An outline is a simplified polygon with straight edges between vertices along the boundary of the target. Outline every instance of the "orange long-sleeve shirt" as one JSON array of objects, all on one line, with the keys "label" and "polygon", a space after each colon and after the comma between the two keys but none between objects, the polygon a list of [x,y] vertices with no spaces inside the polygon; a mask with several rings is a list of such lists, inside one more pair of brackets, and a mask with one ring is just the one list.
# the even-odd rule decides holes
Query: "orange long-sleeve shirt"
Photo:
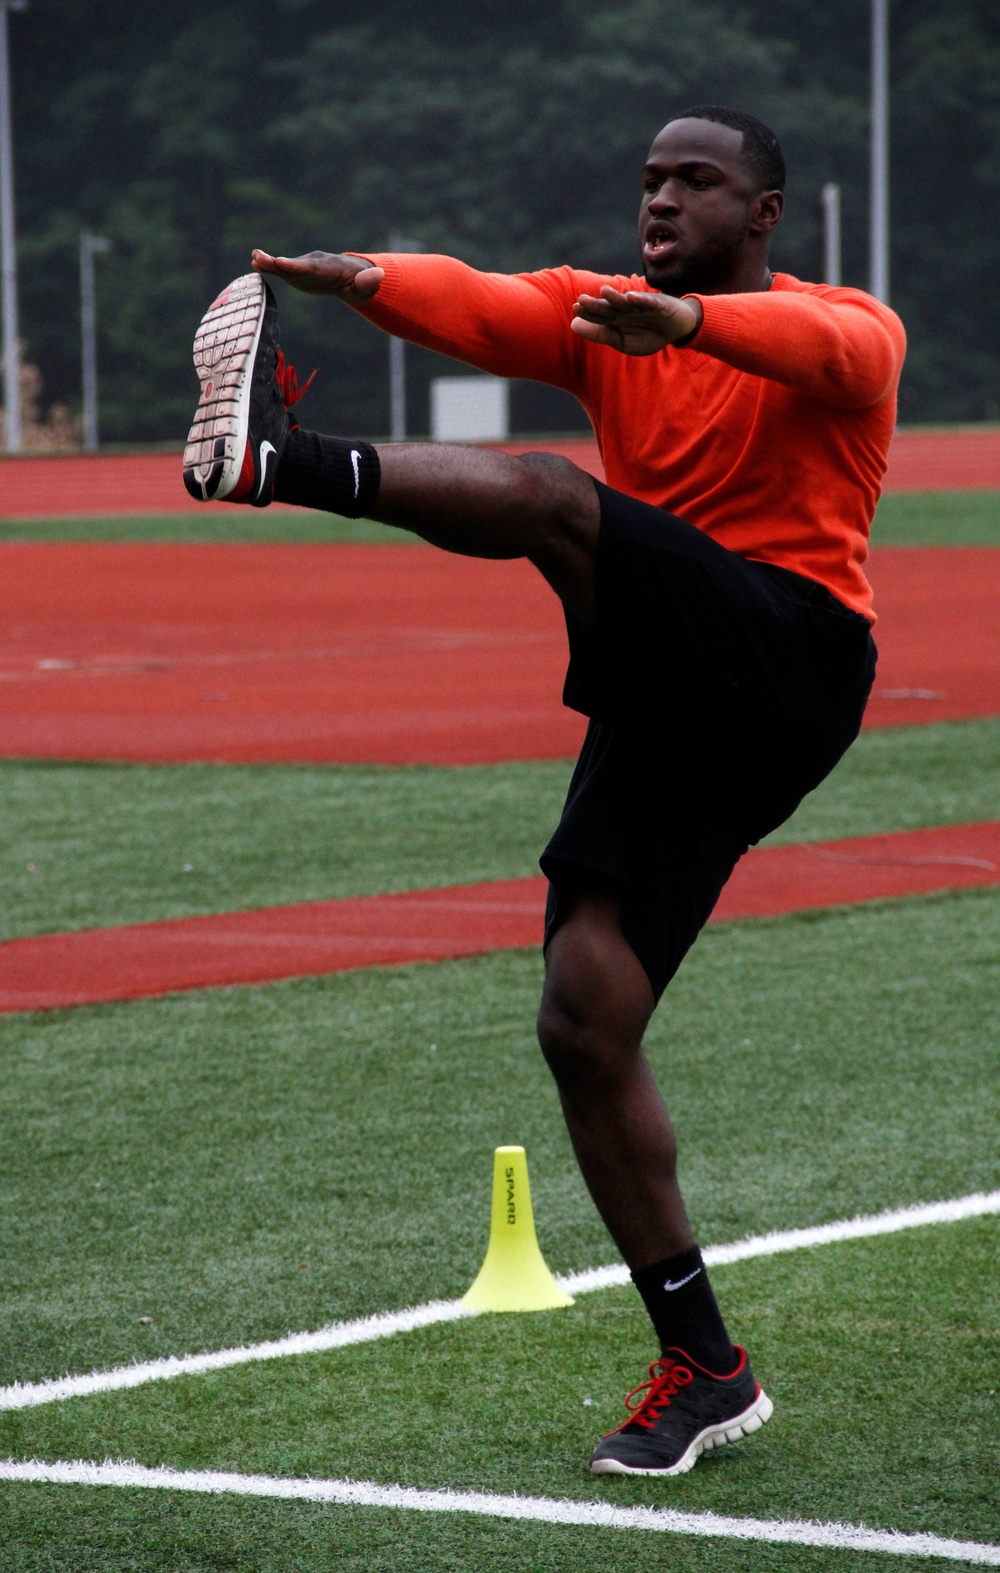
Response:
[{"label": "orange long-sleeve shirt", "polygon": [[871,618],[871,591],[864,574],[870,530],[895,422],[896,390],[905,352],[905,331],[894,313],[862,291],[809,284],[779,272],[767,292],[699,296],[705,320],[691,345],[636,358],[587,341],[570,331],[573,303],[582,292],[596,295],[606,282],[623,291],[649,288],[640,277],[609,277],[563,268],[519,275],[487,274],[444,256],[365,254],[386,271],[383,283],[362,314],[391,332],[503,377],[531,379],[563,388],[578,397],[593,422],[609,485],[689,520],[731,551],[792,570],[824,585],[845,604]]}]

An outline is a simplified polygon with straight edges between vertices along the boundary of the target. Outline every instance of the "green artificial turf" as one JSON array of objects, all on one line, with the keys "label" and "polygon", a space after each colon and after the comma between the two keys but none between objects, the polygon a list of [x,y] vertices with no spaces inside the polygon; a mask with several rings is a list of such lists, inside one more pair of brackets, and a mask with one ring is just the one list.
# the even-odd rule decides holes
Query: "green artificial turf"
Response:
[{"label": "green artificial turf", "polygon": [[[74,764],[0,761],[0,904],[3,937],[197,914],[246,907],[537,874],[537,858],[559,816],[571,766],[560,761],[452,769],[355,767]],[[778,841],[825,839],[1000,817],[1000,720],[985,720],[865,733],[830,778],[771,839]]]},{"label": "green artificial turf", "polygon": [[900,545],[927,546],[947,545],[1000,546],[1000,490],[964,490],[957,491],[889,492],[880,500],[872,530],[872,541],[875,546]]},{"label": "green artificial turf", "polygon": [[200,513],[133,515],[82,518],[0,519],[0,542],[50,541],[61,542],[116,541],[133,542],[209,542],[259,544],[275,543],[283,544],[380,543],[421,544],[416,536],[367,520],[352,520],[323,512],[270,508],[262,510],[213,507]]},{"label": "green artificial turf", "polygon": [[560,761],[457,769],[287,766],[152,766],[0,762],[0,900],[4,937],[254,906],[506,878],[538,873],[537,857],[559,815],[571,767]]},{"label": "green artificial turf", "polygon": [[586,1295],[566,1311],[455,1324],[322,1355],[299,1357],[0,1415],[0,1453],[16,1458],[133,1458],[144,1464],[296,1477],[354,1478],[421,1488],[492,1491],[768,1517],[820,1519],[992,1540],[1000,1526],[992,1485],[1000,1471],[1000,1446],[993,1423],[1000,1376],[995,1360],[1000,1324],[994,1277],[1000,1223],[994,1217],[715,1269],[716,1291],[752,1352],[756,1373],[775,1402],[775,1416],[760,1436],[711,1456],[682,1481],[596,1480],[585,1466],[595,1439],[623,1419],[623,1392],[644,1378],[651,1354],[648,1322],[633,1289]]},{"label": "green artificial turf", "polygon": [[557,1573],[632,1573],[648,1567],[673,1573],[914,1573],[914,1558],[656,1535],[645,1536],[602,1530],[504,1523],[462,1515],[429,1515],[231,1498],[211,1499],[161,1491],[96,1490],[92,1488],[0,1485],[0,1520],[8,1573],[61,1573],[68,1568],[106,1573],[328,1573],[334,1568],[351,1573]]},{"label": "green artificial turf", "polygon": [[[522,1141],[528,1150],[541,1240],[555,1270],[609,1261],[615,1254],[584,1192],[532,1029],[541,971],[537,954],[513,952],[433,966],[383,970],[1,1019],[0,1248],[5,1280],[0,1310],[0,1380],[34,1379],[126,1360],[271,1337],[351,1316],[463,1292],[484,1250],[493,1146]],[[997,1185],[995,1045],[1000,1024],[1000,891],[987,890],[709,929],[693,950],[653,1023],[648,1048],[680,1128],[682,1176],[699,1237],[709,1243]]]},{"label": "green artificial turf", "polygon": [[990,719],[916,727],[879,729],[863,733],[831,774],[784,825],[768,839],[771,843],[831,839],[1000,818],[1000,719]]},{"label": "green artificial turf", "polygon": [[[366,520],[353,521],[329,514],[273,508],[263,510],[208,507],[201,513],[80,518],[0,519],[0,541],[87,541],[91,540],[156,541],[206,541],[263,542],[415,541],[415,537]],[[889,492],[880,502],[871,535],[875,545],[1000,545],[1000,490]]]}]

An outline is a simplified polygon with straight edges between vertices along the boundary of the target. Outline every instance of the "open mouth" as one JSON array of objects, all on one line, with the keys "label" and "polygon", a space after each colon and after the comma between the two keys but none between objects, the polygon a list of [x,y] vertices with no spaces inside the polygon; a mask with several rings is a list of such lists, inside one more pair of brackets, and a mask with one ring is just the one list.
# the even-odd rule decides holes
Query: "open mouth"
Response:
[{"label": "open mouth", "polygon": [[645,238],[643,249],[646,256],[651,257],[661,256],[675,249],[678,242],[678,238],[675,232],[657,229],[648,232]]}]

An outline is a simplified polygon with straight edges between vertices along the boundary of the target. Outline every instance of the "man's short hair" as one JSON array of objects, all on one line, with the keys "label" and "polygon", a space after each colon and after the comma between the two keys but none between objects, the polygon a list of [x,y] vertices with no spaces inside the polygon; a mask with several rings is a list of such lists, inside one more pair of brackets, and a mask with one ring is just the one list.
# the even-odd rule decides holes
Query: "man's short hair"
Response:
[{"label": "man's short hair", "polygon": [[786,179],[786,166],[783,152],[777,136],[768,126],[749,112],[718,105],[700,105],[685,109],[671,116],[671,121],[691,118],[715,122],[742,133],[742,152],[760,180],[762,190],[784,190]]}]

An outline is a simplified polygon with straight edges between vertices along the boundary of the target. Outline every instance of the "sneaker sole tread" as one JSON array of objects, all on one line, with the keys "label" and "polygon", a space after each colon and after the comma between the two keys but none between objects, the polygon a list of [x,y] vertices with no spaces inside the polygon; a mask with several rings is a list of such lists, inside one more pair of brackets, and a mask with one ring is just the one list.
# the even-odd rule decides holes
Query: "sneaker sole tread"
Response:
[{"label": "sneaker sole tread", "polygon": [[188,492],[200,501],[221,500],[230,494],[239,479],[248,435],[250,379],[264,318],[266,298],[263,278],[252,272],[233,281],[209,307],[196,332],[193,348],[194,365],[201,384],[201,393],[183,454],[184,480]]}]

